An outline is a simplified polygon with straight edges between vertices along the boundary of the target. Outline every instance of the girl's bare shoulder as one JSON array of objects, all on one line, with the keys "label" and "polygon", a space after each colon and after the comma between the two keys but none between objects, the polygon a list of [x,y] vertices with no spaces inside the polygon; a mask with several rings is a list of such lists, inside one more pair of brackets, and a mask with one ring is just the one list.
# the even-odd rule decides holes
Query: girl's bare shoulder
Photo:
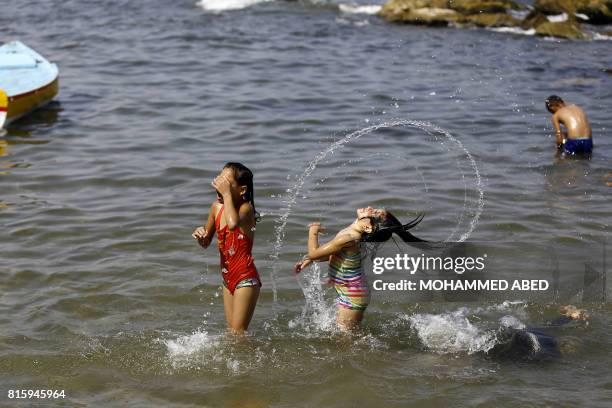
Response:
[{"label": "girl's bare shoulder", "polygon": [[252,226],[256,222],[255,217],[255,211],[253,207],[250,202],[243,202],[240,206],[238,210],[241,221],[245,223],[245,226]]},{"label": "girl's bare shoulder", "polygon": [[348,227],[338,232],[335,238],[344,243],[345,248],[351,247],[355,245],[359,242],[361,238],[360,234],[354,231]]},{"label": "girl's bare shoulder", "polygon": [[243,211],[254,212],[254,210],[252,205],[250,202],[246,201],[247,202],[243,202],[240,206],[240,209],[238,210]]},{"label": "girl's bare shoulder", "polygon": [[214,215],[212,216],[216,218],[221,208],[222,204],[216,201],[211,204],[211,207],[210,212]]}]

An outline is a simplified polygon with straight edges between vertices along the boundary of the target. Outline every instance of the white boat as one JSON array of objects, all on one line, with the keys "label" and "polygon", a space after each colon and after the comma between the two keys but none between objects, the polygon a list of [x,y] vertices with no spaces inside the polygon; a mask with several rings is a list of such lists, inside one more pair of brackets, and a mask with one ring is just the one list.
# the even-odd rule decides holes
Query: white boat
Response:
[{"label": "white boat", "polygon": [[19,41],[13,41],[0,46],[0,129],[17,119],[50,102],[58,92],[59,86],[59,73],[57,65],[49,62],[42,56]]}]

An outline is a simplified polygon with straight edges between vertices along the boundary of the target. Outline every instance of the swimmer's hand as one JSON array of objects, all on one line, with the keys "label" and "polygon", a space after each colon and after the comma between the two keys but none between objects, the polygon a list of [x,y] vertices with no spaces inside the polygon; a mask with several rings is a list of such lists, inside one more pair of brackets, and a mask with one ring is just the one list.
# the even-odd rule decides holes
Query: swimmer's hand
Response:
[{"label": "swimmer's hand", "polygon": [[320,232],[325,230],[325,228],[323,228],[319,222],[315,222],[308,225],[309,231],[309,233],[316,234],[320,233]]},{"label": "swimmer's hand", "polygon": [[310,264],[312,263],[312,260],[308,259],[305,259],[298,262],[294,265],[294,271],[297,275],[299,273]]},{"label": "swimmer's hand", "polygon": [[230,181],[226,175],[220,175],[213,180],[212,185],[222,196],[230,195],[231,193],[231,185]]},{"label": "swimmer's hand", "polygon": [[209,246],[211,242],[211,238],[208,234],[207,230],[203,227],[197,227],[192,234],[192,237],[197,240],[200,245],[205,249]]},{"label": "swimmer's hand", "polygon": [[571,305],[565,305],[567,306],[562,306],[560,309],[560,313],[565,316],[569,317],[574,320],[584,321],[588,320],[588,315],[585,310],[576,308],[575,306]]}]

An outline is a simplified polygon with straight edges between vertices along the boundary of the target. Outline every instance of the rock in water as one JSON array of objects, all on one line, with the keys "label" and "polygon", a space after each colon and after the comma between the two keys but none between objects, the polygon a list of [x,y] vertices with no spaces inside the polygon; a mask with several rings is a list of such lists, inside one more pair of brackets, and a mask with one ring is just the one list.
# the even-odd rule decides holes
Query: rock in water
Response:
[{"label": "rock in water", "polygon": [[433,7],[434,8],[447,8],[448,2],[447,0],[389,0],[383,6],[381,12],[389,13],[394,14],[401,13],[412,9],[427,8]]},{"label": "rock in water", "polygon": [[562,13],[576,8],[576,1],[568,0],[535,0],[534,5],[534,9],[542,13],[549,15],[561,14]]},{"label": "rock in water", "polygon": [[389,21],[416,24],[439,25],[446,25],[450,23],[470,23],[480,26],[499,26],[506,22],[511,26],[517,25],[516,20],[505,14],[508,9],[519,8],[518,4],[511,0],[389,0],[382,8],[379,15]]},{"label": "rock in water", "polygon": [[547,16],[537,9],[534,9],[527,15],[521,24],[521,28],[526,29],[535,29],[537,35],[544,36],[551,36],[570,39],[587,39],[590,37],[583,32],[579,23],[575,19],[569,18],[565,21],[561,22],[552,22],[548,20]]},{"label": "rock in water", "polygon": [[519,9],[520,7],[516,2],[509,0],[448,0],[448,7],[463,14],[470,15],[482,13],[505,13],[511,9]]},{"label": "rock in water", "polygon": [[565,12],[569,14],[579,13],[586,15],[589,19],[589,23],[596,24],[607,24],[612,23],[612,0],[536,0],[534,4],[535,9],[545,14],[559,14]]},{"label": "rock in water", "polygon": [[580,28],[579,24],[568,20],[569,21],[560,22],[556,23],[550,22],[546,22],[541,24],[536,27],[536,34],[542,36],[550,36],[569,39],[587,39],[588,37]]},{"label": "rock in water", "polygon": [[550,22],[546,16],[546,15],[537,10],[532,10],[524,19],[521,24],[521,28],[525,30],[535,28],[542,24]]},{"label": "rock in water", "polygon": [[389,20],[392,21],[400,21],[406,23],[432,25],[447,25],[451,22],[458,22],[461,18],[460,14],[453,10],[442,8],[435,8],[431,7],[429,8],[424,8],[412,9],[395,16],[396,17]]},{"label": "rock in water", "polygon": [[476,14],[465,16],[464,20],[475,25],[479,27],[516,27],[521,25],[521,21],[508,14],[504,13],[482,13],[480,14]]},{"label": "rock in water", "polygon": [[[511,0],[388,0],[379,13],[380,17],[392,22],[400,22],[412,24],[439,25],[447,25],[451,23],[466,24],[481,27],[515,27],[520,26],[524,29],[535,29],[537,35],[573,39],[586,39],[590,37],[583,32],[575,17],[576,9],[581,13],[586,5],[593,8],[595,3],[607,6],[612,0],[536,0],[536,6],[522,22],[508,13],[509,10],[522,8],[519,4]],[[569,17],[567,21],[561,22],[550,22],[545,14],[558,14],[562,12],[567,12]]]},{"label": "rock in water", "polygon": [[447,23],[450,21],[443,18],[446,17],[451,21],[455,21],[459,17],[458,13],[448,9],[448,0],[389,0],[384,5],[378,15],[391,22],[399,22],[423,24],[430,20],[433,24]]}]

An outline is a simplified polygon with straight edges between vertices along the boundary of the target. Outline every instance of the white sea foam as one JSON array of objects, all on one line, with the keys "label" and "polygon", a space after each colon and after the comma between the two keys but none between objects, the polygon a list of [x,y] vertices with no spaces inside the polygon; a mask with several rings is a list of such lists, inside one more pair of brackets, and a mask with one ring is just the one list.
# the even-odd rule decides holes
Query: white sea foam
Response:
[{"label": "white sea foam", "polygon": [[587,15],[580,13],[575,13],[574,15],[578,18],[583,20],[585,21],[589,21],[589,17]]},{"label": "white sea foam", "polygon": [[612,40],[612,36],[610,36],[598,33],[594,33],[593,35],[593,39],[596,40],[602,41],[607,41]]},{"label": "white sea foam", "polygon": [[362,14],[375,15],[381,10],[382,6],[378,5],[367,5],[345,4],[339,4],[339,10],[344,13],[349,14]]},{"label": "white sea foam", "polygon": [[547,16],[548,21],[551,22],[556,23],[563,22],[567,21],[568,17],[567,13],[560,13],[562,14],[555,15],[551,15]]},{"label": "white sea foam", "polygon": [[[547,16],[548,21],[550,22],[557,23],[564,22],[568,20],[568,14],[566,13],[560,13],[562,14],[555,15],[551,15]],[[575,13],[574,15],[578,18],[582,20],[587,21],[590,19],[587,15],[579,13]]]},{"label": "white sea foam", "polygon": [[272,1],[273,0],[201,0],[195,4],[207,11],[217,12],[231,10],[238,10],[246,8],[261,3]]},{"label": "white sea foam", "polygon": [[495,28],[490,28],[489,30],[497,32],[505,33],[509,33],[523,35],[535,35],[536,31],[536,30],[532,28],[533,29],[524,30],[518,27],[499,27]]}]

